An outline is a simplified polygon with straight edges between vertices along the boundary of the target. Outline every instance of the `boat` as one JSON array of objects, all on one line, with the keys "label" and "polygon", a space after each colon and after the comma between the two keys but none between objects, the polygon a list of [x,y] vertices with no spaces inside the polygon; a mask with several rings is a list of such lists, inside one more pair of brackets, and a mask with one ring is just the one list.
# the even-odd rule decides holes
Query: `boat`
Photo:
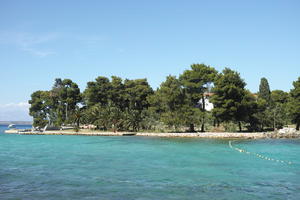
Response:
[{"label": "boat", "polygon": [[17,129],[7,129],[9,130],[5,130],[4,133],[8,133],[15,134],[19,133],[19,130]]},{"label": "boat", "polygon": [[8,126],[8,130],[3,131],[6,133],[18,133],[19,130],[17,129],[15,124],[9,124]]},{"label": "boat", "polygon": [[16,125],[14,124],[9,124],[8,128],[11,129],[16,129]]},{"label": "boat", "polygon": [[125,132],[127,133],[122,133],[122,136],[133,136],[137,134],[134,132]]}]

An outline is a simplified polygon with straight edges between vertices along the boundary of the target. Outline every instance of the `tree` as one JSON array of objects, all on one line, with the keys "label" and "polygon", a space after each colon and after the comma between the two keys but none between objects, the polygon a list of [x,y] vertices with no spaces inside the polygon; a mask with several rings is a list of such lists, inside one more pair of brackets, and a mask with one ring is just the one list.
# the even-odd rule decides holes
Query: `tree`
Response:
[{"label": "tree", "polygon": [[182,113],[183,113],[182,107],[186,100],[185,97],[186,97],[181,85],[180,81],[174,76],[169,75],[168,77],[167,75],[166,81],[161,84],[159,89],[152,96],[148,98],[148,100],[151,105],[151,109],[158,113],[160,117],[159,117],[162,122],[170,127],[174,127],[176,130],[179,126],[183,125]]},{"label": "tree", "polygon": [[289,110],[290,115],[292,120],[292,122],[296,124],[296,129],[299,130],[300,126],[300,77],[298,77],[298,80],[293,82],[293,84],[294,88],[290,91]]},{"label": "tree", "polygon": [[68,113],[72,113],[76,108],[77,104],[81,101],[81,97],[80,90],[78,87],[78,85],[69,79],[62,80],[61,78],[56,79],[52,89],[49,91],[38,91],[34,92],[31,96],[31,100],[29,102],[31,105],[30,111],[30,115],[34,117],[34,126],[44,126],[47,124],[59,126],[63,124],[68,122]]},{"label": "tree", "polygon": [[49,99],[53,104],[53,108],[51,108],[51,112],[55,112],[56,118],[58,120],[54,120],[54,124],[58,126],[59,126],[64,123],[68,123],[70,122],[69,117],[70,113],[74,112],[78,103],[80,103],[82,99],[78,85],[71,80],[70,79],[66,79],[62,80],[58,77],[55,81],[54,85],[51,90]]},{"label": "tree", "polygon": [[111,84],[108,78],[107,77],[99,76],[93,81],[87,83],[87,87],[84,92],[83,94],[84,98],[84,101],[87,106],[90,107],[99,103],[102,105],[106,105],[108,102],[110,96],[111,88]]},{"label": "tree", "polygon": [[[205,98],[204,93],[207,92],[208,87],[210,83],[214,82],[217,72],[213,67],[208,66],[204,64],[194,64],[192,65],[191,66],[191,70],[185,70],[184,72],[179,78],[182,84],[186,91],[187,96],[190,102],[193,107],[199,106],[202,113],[202,120],[201,131],[204,132],[205,116],[206,109],[205,108]],[[191,124],[191,131],[193,131],[193,124]],[[202,101],[199,103],[200,99]]]},{"label": "tree", "polygon": [[70,114],[70,121],[75,124],[76,128],[76,130],[78,130],[80,126],[80,123],[85,122],[85,116],[86,112],[85,114],[86,107],[82,107],[76,106],[76,107]]},{"label": "tree", "polygon": [[259,132],[264,130],[264,127],[269,126],[271,123],[272,125],[272,119],[271,119],[269,114],[266,110],[267,106],[267,101],[261,98],[257,98],[256,102],[257,104],[257,109],[253,116],[254,116],[255,120],[256,119]]},{"label": "tree", "polygon": [[149,106],[149,102],[147,100],[149,95],[153,94],[153,91],[149,84],[148,85],[147,79],[140,79],[130,80],[126,79],[124,83],[125,89],[125,98],[124,104],[126,108],[125,113],[126,118],[128,123],[127,123],[129,127],[127,128],[131,127],[133,131],[135,131],[139,130],[142,122],[143,118],[142,119],[143,111],[147,110]]},{"label": "tree", "polygon": [[218,75],[215,82],[215,86],[213,90],[214,94],[211,99],[211,101],[214,105],[213,113],[216,118],[221,121],[226,122],[232,121],[234,122],[238,122],[239,128],[241,132],[242,127],[241,126],[241,122],[246,120],[245,116],[245,109],[243,105],[243,101],[247,92],[244,88],[246,84],[242,78],[241,80],[240,74],[228,68],[225,68],[222,73]]},{"label": "tree", "polygon": [[257,103],[258,103],[259,111],[255,116],[257,117],[259,125],[261,130],[264,130],[265,127],[272,127],[273,123],[273,112],[271,107],[272,107],[271,93],[268,81],[265,77],[261,78],[261,79],[259,87]]},{"label": "tree", "polygon": [[284,125],[288,124],[290,120],[288,114],[287,106],[288,98],[288,93],[281,90],[275,90],[271,92],[271,98],[270,113],[269,113],[272,118],[273,126],[274,129],[278,128],[282,128]]},{"label": "tree", "polygon": [[106,105],[102,105],[99,103],[90,107],[87,113],[87,114],[89,117],[89,122],[96,126],[97,126],[98,129],[106,130],[111,127],[111,120],[109,116],[110,115],[108,107]]},{"label": "tree", "polygon": [[121,78],[114,76],[111,77],[111,82],[107,77],[97,77],[95,82],[88,82],[87,88],[84,92],[84,96],[85,104],[88,108],[87,114],[94,117],[88,117],[91,121],[89,122],[106,130],[106,129],[111,128],[115,131],[123,128],[128,130],[131,129],[135,131],[139,129],[141,125],[142,119],[143,111],[148,109],[149,104],[146,98],[153,92],[146,79],[142,79],[130,80],[126,79],[124,82]]},{"label": "tree", "polygon": [[47,107],[46,100],[47,102],[47,92],[45,91],[37,91],[31,94],[31,99],[27,102],[31,105],[29,109],[29,113],[33,118],[33,126],[36,127],[44,127],[49,121],[48,115],[49,113]]},{"label": "tree", "polygon": [[262,77],[260,83],[259,88],[258,97],[263,99],[268,103],[270,102],[271,98],[271,93],[268,81],[267,79],[263,77],[263,79]]},{"label": "tree", "polygon": [[119,109],[123,111],[124,111],[126,105],[125,104],[125,87],[123,81],[120,77],[112,76],[111,79],[110,87],[109,98],[112,104],[113,104]]},{"label": "tree", "polygon": [[244,115],[242,119],[245,122],[249,124],[247,127],[249,131],[258,131],[260,130],[259,125],[259,120],[257,117],[257,113],[260,113],[260,108],[256,98],[254,94],[252,94],[249,90],[245,90],[245,94],[243,98],[241,103],[241,107],[240,112]]}]

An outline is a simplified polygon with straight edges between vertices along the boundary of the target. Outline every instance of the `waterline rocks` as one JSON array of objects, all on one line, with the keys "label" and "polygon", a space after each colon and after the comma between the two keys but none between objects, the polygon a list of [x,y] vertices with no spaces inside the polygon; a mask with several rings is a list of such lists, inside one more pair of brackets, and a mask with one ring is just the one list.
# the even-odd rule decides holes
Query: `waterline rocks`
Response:
[{"label": "waterline rocks", "polygon": [[294,128],[285,128],[281,129],[277,131],[270,133],[269,133],[266,135],[270,138],[300,138],[300,131],[296,131],[296,129]]},{"label": "waterline rocks", "polygon": [[289,128],[285,127],[285,128],[280,129],[279,128],[278,133],[283,134],[293,134],[297,132],[295,128]]},{"label": "waterline rocks", "polygon": [[189,137],[208,138],[241,138],[248,139],[265,138],[265,133],[240,133],[234,132],[236,133],[224,132],[198,132],[194,133],[138,133],[135,135],[140,136],[145,136],[172,137]]},{"label": "waterline rocks", "polygon": [[71,135],[94,136],[132,136],[159,137],[180,137],[201,138],[224,139],[228,138],[228,139],[232,138],[241,139],[254,139],[277,138],[300,138],[300,132],[298,131],[282,132],[278,131],[274,132],[253,132],[255,133],[249,132],[205,132],[183,133],[166,133],[144,132],[111,132],[89,131],[81,131],[77,132],[73,131],[47,131],[41,132],[25,131],[23,132],[18,132],[18,134],[29,135]]}]

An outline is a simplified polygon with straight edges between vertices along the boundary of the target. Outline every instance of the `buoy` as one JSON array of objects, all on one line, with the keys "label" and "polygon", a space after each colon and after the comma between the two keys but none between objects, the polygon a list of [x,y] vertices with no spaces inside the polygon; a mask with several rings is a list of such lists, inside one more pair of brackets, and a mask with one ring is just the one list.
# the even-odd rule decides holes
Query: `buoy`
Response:
[{"label": "buoy", "polygon": [[278,160],[264,156],[257,153],[253,153],[246,151],[246,150],[235,147],[235,149],[232,145],[232,143],[233,142],[229,141],[229,147],[236,150],[237,151],[241,153],[252,154],[262,159],[271,161],[285,163],[291,165],[292,163],[293,162],[289,161]]}]

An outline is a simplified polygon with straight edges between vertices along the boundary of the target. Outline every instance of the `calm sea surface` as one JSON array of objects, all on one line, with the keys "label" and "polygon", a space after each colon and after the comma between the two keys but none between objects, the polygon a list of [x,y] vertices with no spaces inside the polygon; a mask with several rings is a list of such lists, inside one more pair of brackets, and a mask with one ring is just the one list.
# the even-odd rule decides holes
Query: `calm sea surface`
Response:
[{"label": "calm sea surface", "polygon": [[3,132],[6,126],[0,126],[0,199],[26,199],[30,200],[41,199],[74,199],[125,200],[130,199],[148,200],[187,199],[231,199],[300,199],[300,140],[239,140],[234,142],[232,146],[240,148],[272,158],[292,162],[291,165],[263,159],[251,154],[240,153],[228,147],[228,140],[134,137],[68,136],[39,136],[4,134]]}]

